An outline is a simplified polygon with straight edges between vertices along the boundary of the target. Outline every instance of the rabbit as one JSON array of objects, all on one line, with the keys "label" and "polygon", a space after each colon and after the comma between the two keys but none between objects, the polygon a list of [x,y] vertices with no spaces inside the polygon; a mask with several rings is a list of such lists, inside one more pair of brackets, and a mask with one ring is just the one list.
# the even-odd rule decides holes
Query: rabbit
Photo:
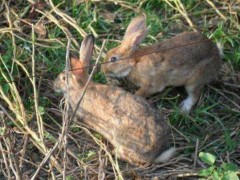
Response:
[{"label": "rabbit", "polygon": [[181,111],[188,114],[199,98],[201,92],[205,84],[209,83],[217,77],[221,67],[221,60],[220,49],[209,39],[200,33],[198,32],[184,32],[173,37],[158,44],[151,45],[147,47],[137,48],[147,35],[148,31],[146,27],[146,14],[135,17],[128,26],[123,39],[120,45],[110,50],[106,54],[105,63],[102,67],[107,76],[111,78],[125,78],[139,88],[136,92],[136,95],[145,97],[155,93],[160,92],[167,86],[184,86],[189,96],[181,103]]},{"label": "rabbit", "polygon": [[[77,117],[90,128],[103,135],[114,147],[114,151],[118,157],[136,166],[146,164],[160,162],[165,162],[170,159],[175,151],[174,147],[169,147],[169,126],[162,114],[148,104],[144,98],[137,96],[125,91],[121,88],[97,83],[90,81],[88,88],[76,112]],[[92,55],[94,44],[94,36],[90,35],[87,35],[82,42],[80,50],[80,58],[70,58],[71,69],[73,70],[69,71],[68,80],[68,89],[66,84],[67,78],[66,72],[61,72],[54,82],[53,87],[56,92],[61,92],[66,96],[68,93],[70,107],[75,110],[89,76],[87,70]]]}]

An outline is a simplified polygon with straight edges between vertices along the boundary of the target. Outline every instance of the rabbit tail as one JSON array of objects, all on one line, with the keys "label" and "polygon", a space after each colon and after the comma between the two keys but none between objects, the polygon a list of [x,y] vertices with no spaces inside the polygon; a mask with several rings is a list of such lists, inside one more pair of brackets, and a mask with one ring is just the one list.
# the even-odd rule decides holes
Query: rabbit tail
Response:
[{"label": "rabbit tail", "polygon": [[164,163],[168,161],[173,155],[176,151],[177,150],[173,147],[170,148],[162,152],[154,161],[156,163],[160,163],[158,162],[163,163]]}]

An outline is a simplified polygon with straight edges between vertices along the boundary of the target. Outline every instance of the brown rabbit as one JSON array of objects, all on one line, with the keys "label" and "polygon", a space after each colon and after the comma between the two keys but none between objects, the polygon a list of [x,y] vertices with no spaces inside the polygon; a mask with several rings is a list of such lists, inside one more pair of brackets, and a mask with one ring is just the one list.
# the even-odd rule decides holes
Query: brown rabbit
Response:
[{"label": "brown rabbit", "polygon": [[120,78],[125,77],[131,82],[140,88],[136,93],[137,95],[144,96],[150,95],[157,92],[161,92],[166,86],[185,86],[189,96],[181,103],[181,110],[186,113],[190,111],[193,105],[197,102],[204,85],[216,78],[221,66],[221,59],[218,47],[209,39],[200,33],[196,32],[184,32],[158,44],[138,49],[138,46],[146,36],[148,31],[146,27],[146,15],[140,15],[132,20],[127,29],[122,42],[119,46],[112,49],[107,53],[105,61],[110,62],[103,65],[103,69],[107,75],[107,76]]},{"label": "brown rabbit", "polygon": [[[77,111],[76,115],[81,118],[83,122],[101,134],[107,139],[108,139],[115,148],[115,151],[119,158],[127,161],[132,164],[139,165],[146,163],[163,162],[167,161],[174,152],[174,148],[166,149],[168,146],[169,132],[169,128],[166,121],[158,111],[150,107],[150,106],[143,98],[131,94],[117,87],[113,87],[106,85],[90,82],[89,86]],[[71,57],[71,65],[72,71],[69,72],[68,81],[68,89],[66,83],[66,73],[62,72],[54,82],[54,90],[67,94],[67,88],[69,95],[69,102],[73,110],[74,110],[81,96],[88,77],[87,69],[83,68],[89,66],[89,62],[92,55],[94,39],[93,35],[89,35],[83,40],[80,51],[80,60]]]}]

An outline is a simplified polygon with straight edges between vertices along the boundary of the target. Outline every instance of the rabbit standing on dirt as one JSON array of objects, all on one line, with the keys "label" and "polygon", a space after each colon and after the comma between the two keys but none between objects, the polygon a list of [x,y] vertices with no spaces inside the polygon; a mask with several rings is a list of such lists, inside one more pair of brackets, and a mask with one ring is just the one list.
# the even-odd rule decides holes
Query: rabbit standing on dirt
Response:
[{"label": "rabbit standing on dirt", "polygon": [[[166,121],[158,111],[150,107],[150,106],[143,98],[131,94],[117,87],[113,87],[106,85],[90,82],[87,90],[77,110],[76,114],[84,123],[104,136],[115,147],[115,151],[119,158],[127,161],[132,164],[138,165],[146,163],[161,162],[167,161],[174,152],[173,148],[166,150],[168,146],[169,132],[169,128]],[[54,90],[65,94],[69,93],[69,102],[73,110],[75,109],[80,98],[83,92],[84,87],[88,79],[88,74],[87,69],[83,69],[89,66],[89,62],[92,55],[94,44],[94,37],[89,35],[83,40],[80,51],[80,60],[73,58],[71,60],[71,65],[72,71],[69,72],[67,89],[67,79],[66,72],[61,73],[54,82]]]},{"label": "rabbit standing on dirt", "polygon": [[181,110],[186,113],[190,111],[192,107],[197,101],[203,88],[203,86],[213,80],[217,76],[221,66],[221,59],[218,47],[209,39],[200,33],[196,32],[184,32],[158,44],[138,49],[138,45],[142,42],[147,35],[148,30],[146,27],[146,15],[140,15],[132,20],[127,29],[123,41],[119,46],[112,49],[107,53],[105,61],[110,62],[103,65],[103,69],[107,75],[107,76],[120,78],[125,77],[131,82],[137,86],[140,87],[136,94],[142,96],[147,96],[161,91],[168,86],[184,86],[188,93],[188,97],[181,103]]}]

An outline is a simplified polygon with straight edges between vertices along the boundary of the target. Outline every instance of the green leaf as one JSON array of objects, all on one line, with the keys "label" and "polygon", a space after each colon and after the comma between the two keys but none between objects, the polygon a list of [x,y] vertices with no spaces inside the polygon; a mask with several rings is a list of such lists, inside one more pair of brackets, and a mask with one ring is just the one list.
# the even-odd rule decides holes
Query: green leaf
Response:
[{"label": "green leaf", "polygon": [[200,170],[199,173],[200,176],[206,176],[204,177],[212,175],[213,172],[215,167],[213,165],[212,167],[208,167],[210,168]]},{"label": "green leaf", "polygon": [[214,171],[212,176],[213,178],[213,180],[221,180],[221,179],[217,171]]},{"label": "green leaf", "polygon": [[230,43],[233,48],[234,46],[234,41],[229,37],[225,37],[225,40]]},{"label": "green leaf", "polygon": [[6,128],[4,127],[0,127],[0,136],[3,136],[5,133],[6,132]]},{"label": "green leaf", "polygon": [[217,166],[216,171],[218,174],[223,174],[224,170],[220,167],[218,167]]},{"label": "green leaf", "polygon": [[100,140],[101,139],[104,137],[102,135],[98,133],[94,133],[94,137],[95,137]]},{"label": "green leaf", "polygon": [[231,171],[235,172],[238,171],[238,167],[234,164],[229,163],[225,163],[220,166],[226,171]]},{"label": "green leaf", "polygon": [[46,131],[44,134],[45,138],[51,141],[51,142],[55,142],[55,140],[54,136]]},{"label": "green leaf", "polygon": [[239,180],[239,178],[236,172],[230,171],[228,171],[224,173],[222,180]]},{"label": "green leaf", "polygon": [[75,178],[70,175],[66,176],[66,179],[69,180],[75,180],[73,179]]},{"label": "green leaf", "polygon": [[7,94],[10,88],[8,84],[6,83],[7,84],[3,84],[2,89],[3,87],[3,91],[6,95]]},{"label": "green leaf", "polygon": [[209,153],[201,152],[199,154],[199,158],[206,163],[210,165],[213,165],[215,163],[216,157],[213,155]]},{"label": "green leaf", "polygon": [[88,151],[87,155],[87,159],[95,155],[96,155],[95,151],[89,150],[91,151]]},{"label": "green leaf", "polygon": [[40,107],[39,105],[38,110],[40,114],[40,115],[44,115],[45,113],[45,108],[41,106]]}]

